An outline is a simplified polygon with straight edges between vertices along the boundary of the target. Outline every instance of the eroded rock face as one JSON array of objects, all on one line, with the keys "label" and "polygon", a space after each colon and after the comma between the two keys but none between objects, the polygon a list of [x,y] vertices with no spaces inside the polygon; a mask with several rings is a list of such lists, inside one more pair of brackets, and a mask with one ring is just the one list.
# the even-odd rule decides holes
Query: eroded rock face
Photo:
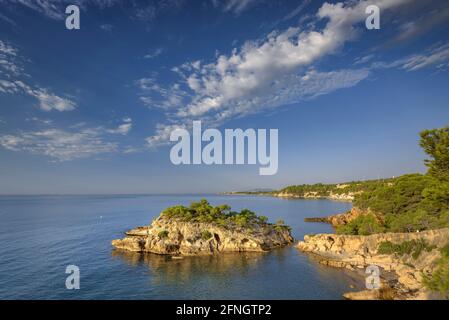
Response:
[{"label": "eroded rock face", "polygon": [[[386,271],[391,271],[396,272],[399,290],[407,292],[414,292],[406,298],[417,298],[422,299],[431,294],[423,288],[422,279],[422,274],[428,274],[432,272],[435,267],[438,260],[441,256],[439,249],[448,243],[449,235],[449,227],[444,229],[430,230],[417,233],[387,233],[364,236],[327,234],[305,235],[304,241],[300,241],[297,246],[299,250],[317,255],[320,259],[320,263],[330,266],[336,267],[357,268],[363,268],[369,265],[375,265]],[[425,240],[429,246],[437,247],[429,252],[424,249],[416,260],[410,255],[399,256],[394,254],[390,255],[382,254],[378,253],[379,244],[384,241],[389,241],[396,244],[412,240]]]},{"label": "eroded rock face", "polygon": [[251,228],[243,228],[239,227],[227,228],[221,227],[211,223],[187,222],[171,218],[160,216],[149,226],[139,227],[126,232],[126,237],[122,239],[113,240],[112,245],[117,248],[137,252],[148,252],[160,254],[177,255],[208,255],[223,252],[265,251],[292,243],[293,239],[287,228],[276,228],[272,225],[266,225],[264,226],[256,225]]},{"label": "eroded rock face", "polygon": [[369,211],[365,211],[365,212],[354,206],[351,210],[345,213],[338,214],[331,216],[327,217],[327,221],[334,227],[347,224],[348,223],[360,216],[366,214],[370,213]]},{"label": "eroded rock face", "polygon": [[364,211],[354,206],[351,210],[343,213],[333,215],[326,217],[307,217],[303,220],[306,222],[319,222],[328,223],[335,227],[348,224],[348,223],[362,215],[364,215],[372,213],[372,212],[368,210]]}]

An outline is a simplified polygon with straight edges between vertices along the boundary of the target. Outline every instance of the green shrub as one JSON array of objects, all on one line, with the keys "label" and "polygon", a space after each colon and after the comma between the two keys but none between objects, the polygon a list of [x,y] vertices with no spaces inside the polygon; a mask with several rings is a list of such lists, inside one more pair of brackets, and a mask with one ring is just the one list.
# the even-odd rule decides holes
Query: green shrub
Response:
[{"label": "green shrub", "polygon": [[433,245],[432,246],[428,244],[425,240],[419,239],[421,240],[415,240],[405,241],[399,244],[395,244],[389,241],[384,241],[379,244],[378,249],[378,254],[396,254],[399,256],[408,255],[412,255],[413,259],[417,259],[423,251],[429,252],[437,247]]},{"label": "green shrub", "polygon": [[211,238],[212,238],[212,234],[209,231],[205,230],[201,232],[201,237],[203,240],[207,240]]},{"label": "green shrub", "polygon": [[158,236],[161,240],[162,239],[168,238],[169,232],[165,230],[162,230],[164,231],[160,231],[158,234]]},{"label": "green shrub", "polygon": [[431,290],[439,293],[448,300],[449,298],[449,243],[440,250],[442,257],[438,262],[438,266],[431,275],[423,275],[423,282],[425,286]]},{"label": "green shrub", "polygon": [[363,235],[367,235],[384,232],[384,227],[373,214],[368,214],[366,215],[362,215],[356,218],[348,223],[344,225],[337,226],[336,229],[337,234]]},{"label": "green shrub", "polygon": [[285,224],[284,220],[280,219],[278,219],[275,224],[278,225],[283,226],[281,225],[285,225]]},{"label": "green shrub", "polygon": [[441,253],[443,258],[449,258],[449,243],[447,244],[443,247],[440,250]]},{"label": "green shrub", "polygon": [[268,218],[265,216],[258,216],[250,210],[244,209],[239,212],[231,211],[231,208],[227,205],[211,206],[207,200],[203,199],[198,202],[192,202],[189,207],[187,207],[180,205],[167,208],[162,213],[162,215],[171,218],[175,218],[183,221],[196,222],[213,223],[223,227],[227,227],[231,225],[235,225],[247,228],[250,228],[256,225],[262,226],[267,225]]}]

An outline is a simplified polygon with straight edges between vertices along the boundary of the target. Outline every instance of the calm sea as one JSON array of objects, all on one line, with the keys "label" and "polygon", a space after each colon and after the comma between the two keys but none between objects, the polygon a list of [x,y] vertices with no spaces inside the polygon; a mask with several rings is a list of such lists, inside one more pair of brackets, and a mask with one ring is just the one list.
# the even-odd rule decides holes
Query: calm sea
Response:
[{"label": "calm sea", "polygon": [[[307,233],[333,232],[327,224],[303,222],[304,217],[330,215],[348,210],[351,204],[324,200],[288,200],[257,196],[186,196],[158,195],[142,196],[4,196],[0,197],[0,299],[341,299],[342,292],[351,291],[350,286],[359,286],[361,279],[346,271],[321,266],[292,246],[265,253],[250,253],[228,254],[210,257],[189,257],[177,259],[151,254],[124,253],[114,250],[110,244],[111,240],[122,237],[124,231],[137,226],[149,224],[165,207],[180,204],[186,205],[203,197],[215,205],[226,203],[239,210],[247,208],[266,216],[273,222],[280,218],[290,225],[295,238],[300,239]],[[80,270],[80,290],[66,290],[65,285],[67,265],[77,265]]]}]

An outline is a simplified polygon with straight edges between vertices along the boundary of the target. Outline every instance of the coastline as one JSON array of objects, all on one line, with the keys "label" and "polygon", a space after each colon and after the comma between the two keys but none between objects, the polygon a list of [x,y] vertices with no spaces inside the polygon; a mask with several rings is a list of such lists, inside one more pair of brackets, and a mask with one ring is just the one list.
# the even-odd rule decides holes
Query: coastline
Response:
[{"label": "coastline", "polygon": [[[380,300],[385,299],[408,300],[419,300],[440,299],[441,297],[427,289],[423,283],[423,276],[431,274],[441,256],[438,250],[446,244],[449,238],[449,227],[440,229],[430,230],[415,233],[381,233],[369,235],[340,235],[333,233],[319,234],[315,235],[311,234],[304,236],[303,240],[298,242],[296,246],[299,250],[323,265],[336,268],[343,268],[357,273],[366,277],[365,269],[372,264],[380,268],[381,289],[344,293],[343,298],[350,300]],[[422,241],[436,248],[428,252],[423,252],[417,260],[410,256],[399,256],[395,254],[382,254],[378,253],[379,244],[387,241],[397,244],[409,241]],[[230,192],[225,195],[251,195],[276,197],[283,199],[300,199],[304,200],[321,199],[336,201],[353,202],[354,194],[336,197],[332,195],[328,196],[318,196],[313,194],[304,196],[298,196],[293,194],[269,192]],[[350,211],[323,217],[306,217],[304,222],[327,223],[335,227],[346,224],[365,213],[356,207],[352,207]]]},{"label": "coastline", "polygon": [[[372,265],[379,267],[381,271],[382,289],[391,290],[391,299],[416,299],[420,300],[433,299],[438,297],[423,286],[423,276],[431,273],[441,256],[438,250],[446,244],[449,237],[449,228],[440,229],[423,231],[418,233],[384,233],[365,236],[327,234],[307,235],[297,244],[297,248],[302,252],[313,255],[320,263],[331,267],[344,268],[351,270],[360,270]],[[379,244],[386,241],[398,244],[407,241],[425,241],[433,250],[423,250],[417,258],[411,255],[383,254],[379,252]],[[348,299],[381,299],[379,291],[371,290],[366,290],[358,293],[348,293],[343,296]]]},{"label": "coastline", "polygon": [[254,196],[264,196],[280,198],[285,199],[290,199],[313,200],[319,200],[321,199],[326,200],[330,200],[344,202],[352,202],[354,199],[354,194],[331,194],[327,196],[321,196],[314,194],[309,193],[303,196],[300,196],[295,194],[279,192],[248,192],[233,191],[229,192],[218,193],[220,195],[235,196],[243,196],[247,195]]}]

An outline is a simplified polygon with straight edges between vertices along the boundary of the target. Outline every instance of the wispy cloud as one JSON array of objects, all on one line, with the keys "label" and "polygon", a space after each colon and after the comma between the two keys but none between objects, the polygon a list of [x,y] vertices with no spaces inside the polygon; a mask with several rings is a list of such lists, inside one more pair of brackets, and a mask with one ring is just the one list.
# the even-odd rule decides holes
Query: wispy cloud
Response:
[{"label": "wispy cloud", "polygon": [[[132,127],[132,119],[128,118],[123,119],[121,124],[116,128],[112,129],[101,127],[86,127],[86,123],[80,123],[66,129],[62,129],[54,127],[51,120],[36,118],[31,118],[30,121],[34,121],[45,124],[48,127],[44,130],[28,131],[20,131],[14,134],[10,134],[0,135],[0,146],[8,150],[19,152],[27,152],[33,154],[47,156],[58,162],[67,161],[83,158],[88,158],[100,154],[122,152],[119,143],[115,141],[112,136],[117,134],[124,135],[128,134]],[[133,148],[128,146],[123,149],[124,154]]]},{"label": "wispy cloud", "polygon": [[416,3],[407,10],[408,15],[406,20],[407,21],[399,25],[398,34],[387,43],[387,45],[392,45],[419,37],[427,33],[431,30],[439,27],[444,28],[449,20],[449,3],[445,0],[433,0],[431,1],[416,1]]},{"label": "wispy cloud", "polygon": [[37,117],[33,117],[31,118],[27,118],[26,121],[39,123],[42,124],[47,125],[51,125],[53,122],[53,120],[49,119],[42,119]]},{"label": "wispy cloud", "polygon": [[156,48],[155,50],[149,53],[144,56],[145,59],[153,59],[159,56],[163,53],[163,48]]},{"label": "wispy cloud", "polygon": [[239,14],[244,11],[248,9],[253,5],[258,2],[263,2],[260,0],[212,0],[212,2],[215,8],[216,7],[221,8],[223,11],[228,12],[232,12],[236,14]]},{"label": "wispy cloud", "polygon": [[157,82],[156,74],[154,74],[153,77],[149,77],[140,79],[136,81],[136,83],[140,90],[140,99],[144,104],[150,108],[158,108],[166,110],[174,109],[178,109],[182,107],[190,97],[190,96],[186,91],[181,88],[181,84],[177,83],[172,84],[168,86],[163,86]]},{"label": "wispy cloud", "polygon": [[40,86],[27,84],[25,81],[29,81],[28,77],[24,72],[23,67],[18,64],[19,53],[17,48],[0,40],[0,74],[3,78],[0,78],[0,93],[9,94],[25,94],[34,98],[37,99],[39,108],[44,111],[49,111],[53,110],[62,111],[70,111],[75,109],[76,103],[68,98],[59,96],[53,93],[48,89]]},{"label": "wispy cloud", "polygon": [[107,132],[112,133],[124,135],[127,135],[130,131],[132,128],[132,119],[128,118],[124,118],[126,119],[123,119],[123,123],[121,124],[116,128],[107,130]]},{"label": "wispy cloud", "polygon": [[448,69],[449,65],[449,43],[434,45],[420,53],[409,55],[403,58],[398,59],[391,62],[379,61],[372,62],[369,68],[372,70],[379,69],[388,69],[393,68],[405,70],[410,72],[415,71],[426,68],[435,68],[441,71]]},{"label": "wispy cloud", "polygon": [[429,50],[424,54],[420,54],[411,56],[406,59],[403,64],[403,68],[407,70],[412,71],[418,70],[429,66],[443,63],[449,61],[449,44],[446,44]]},{"label": "wispy cloud", "polygon": [[46,111],[50,111],[54,110],[61,111],[70,111],[75,109],[76,105],[73,101],[67,98],[61,97],[50,92],[46,88],[36,87],[34,88],[30,86],[19,80],[12,81],[4,80],[0,80],[0,92],[12,94],[18,94],[23,93],[29,96],[33,97],[38,100],[39,104],[38,105],[41,110]]},{"label": "wispy cloud", "polygon": [[77,132],[55,129],[50,129],[32,132],[23,132],[16,135],[0,135],[0,145],[9,150],[16,151],[21,151],[28,152],[33,154],[49,156],[57,161],[67,161],[82,158],[86,158],[98,154],[116,152],[118,147],[117,143],[104,141],[101,135],[101,131],[95,128],[87,128]]},{"label": "wispy cloud", "polygon": [[367,55],[366,55],[356,58],[354,62],[355,65],[364,64],[374,59],[376,55],[374,54],[369,54]]},{"label": "wispy cloud", "polygon": [[[239,50],[234,49],[230,55],[219,55],[213,63],[206,63],[199,61],[185,64],[173,70],[181,74],[184,96],[190,98],[189,102],[175,112],[169,110],[166,115],[168,120],[166,124],[162,123],[157,126],[155,135],[146,139],[151,145],[166,141],[171,128],[187,126],[194,119],[201,119],[207,123],[216,125],[230,119],[275,108],[328,93],[338,89],[353,86],[370,74],[366,68],[355,70],[350,69],[327,71],[316,71],[312,65],[321,58],[333,54],[343,47],[346,42],[355,40],[358,34],[356,26],[366,18],[365,9],[368,4],[377,4],[383,11],[393,8],[412,0],[378,0],[376,1],[353,1],[346,3],[324,3],[316,14],[316,21],[326,23],[321,29],[302,30],[298,28],[290,28],[282,32],[273,32],[261,41],[248,41]],[[327,79],[335,80],[335,85]]]},{"label": "wispy cloud", "polygon": [[23,73],[23,69],[18,60],[18,50],[12,46],[0,40],[0,74],[4,77],[11,78],[15,76],[21,75]]}]

